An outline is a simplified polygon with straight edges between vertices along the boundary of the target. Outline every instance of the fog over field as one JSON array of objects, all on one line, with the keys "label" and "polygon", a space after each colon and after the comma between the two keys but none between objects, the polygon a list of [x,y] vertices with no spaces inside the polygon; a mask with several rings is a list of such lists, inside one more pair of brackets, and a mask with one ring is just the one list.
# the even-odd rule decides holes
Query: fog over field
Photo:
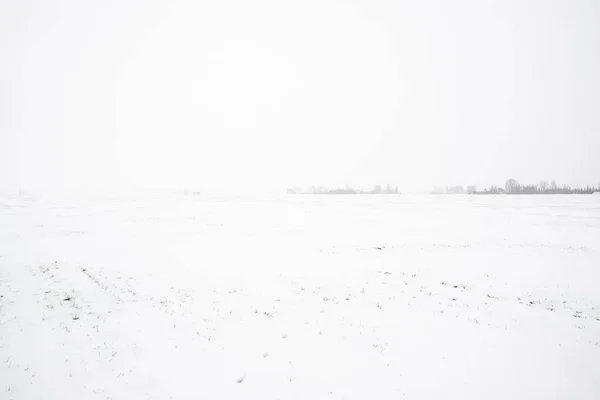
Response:
[{"label": "fog over field", "polygon": [[593,0],[220,0],[0,0],[0,400],[331,399],[577,399],[600,400],[600,133],[600,2]]}]

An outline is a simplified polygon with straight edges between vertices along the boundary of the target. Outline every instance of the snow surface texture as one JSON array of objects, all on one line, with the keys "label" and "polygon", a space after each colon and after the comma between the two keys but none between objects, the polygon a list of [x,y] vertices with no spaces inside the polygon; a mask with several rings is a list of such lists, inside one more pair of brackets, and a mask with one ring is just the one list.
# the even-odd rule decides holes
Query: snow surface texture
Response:
[{"label": "snow surface texture", "polygon": [[0,399],[359,399],[600,399],[600,199],[596,196],[293,196],[276,199],[208,198],[198,196],[63,201],[43,199],[3,198],[0,202]]}]

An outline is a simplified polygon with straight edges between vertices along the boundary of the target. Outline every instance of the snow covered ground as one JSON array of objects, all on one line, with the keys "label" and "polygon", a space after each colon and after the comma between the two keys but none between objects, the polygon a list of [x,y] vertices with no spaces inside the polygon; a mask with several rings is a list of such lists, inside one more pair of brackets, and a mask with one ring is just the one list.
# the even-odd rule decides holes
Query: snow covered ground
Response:
[{"label": "snow covered ground", "polygon": [[275,198],[211,198],[196,196],[63,200],[5,197],[0,200],[0,399],[443,399],[600,399],[600,198],[596,196],[294,196]]}]

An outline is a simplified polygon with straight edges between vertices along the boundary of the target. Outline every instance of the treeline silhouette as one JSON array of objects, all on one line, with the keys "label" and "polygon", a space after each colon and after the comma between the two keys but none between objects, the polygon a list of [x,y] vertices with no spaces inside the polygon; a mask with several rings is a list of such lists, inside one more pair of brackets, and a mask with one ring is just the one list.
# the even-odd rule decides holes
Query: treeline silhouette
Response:
[{"label": "treeline silhouette", "polygon": [[376,185],[373,189],[369,191],[354,189],[347,185],[345,188],[329,189],[324,186],[313,186],[309,188],[305,189],[299,188],[288,188],[287,191],[288,194],[331,194],[329,195],[338,194],[401,194],[397,186],[393,187],[389,184],[384,187],[380,185]]},{"label": "treeline silhouette", "polygon": [[537,184],[529,184],[525,185],[518,183],[515,179],[510,179],[505,182],[504,188],[494,185],[487,187],[482,190],[478,190],[476,186],[472,185],[465,188],[461,186],[454,186],[443,189],[437,186],[430,194],[513,194],[511,195],[524,194],[528,195],[537,194],[587,194],[600,193],[600,185],[596,186],[589,185],[583,188],[573,188],[568,185],[559,186],[555,181],[548,182],[542,181]]}]

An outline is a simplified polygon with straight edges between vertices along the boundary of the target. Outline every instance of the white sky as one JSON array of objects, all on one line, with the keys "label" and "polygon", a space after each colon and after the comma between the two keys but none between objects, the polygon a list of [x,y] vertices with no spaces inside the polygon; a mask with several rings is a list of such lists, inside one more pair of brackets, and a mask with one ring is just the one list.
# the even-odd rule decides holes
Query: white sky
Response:
[{"label": "white sky", "polygon": [[390,183],[407,190],[427,189],[435,185],[503,183],[509,176],[526,183],[552,179],[574,185],[600,182],[600,3],[596,0],[480,1],[323,0],[283,1],[166,1],[0,0],[0,186],[5,189],[94,189],[130,187],[277,189],[315,184],[367,186]]}]

